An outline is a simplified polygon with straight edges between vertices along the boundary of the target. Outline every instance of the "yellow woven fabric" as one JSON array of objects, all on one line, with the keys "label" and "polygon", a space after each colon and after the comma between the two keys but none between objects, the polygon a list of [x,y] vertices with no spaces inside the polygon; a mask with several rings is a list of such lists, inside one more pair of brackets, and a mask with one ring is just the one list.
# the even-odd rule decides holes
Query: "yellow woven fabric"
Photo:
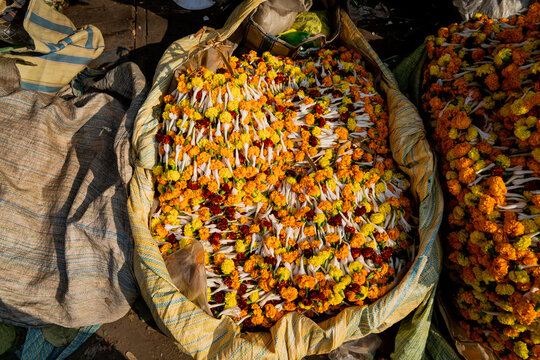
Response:
[{"label": "yellow woven fabric", "polygon": [[[157,132],[162,98],[167,92],[175,69],[186,62],[189,50],[200,41],[200,37],[187,37],[173,43],[164,54],[157,68],[153,86],[137,117],[133,140],[134,173],[130,186],[128,206],[135,245],[135,273],[142,293],[161,329],[178,342],[181,349],[198,359],[299,359],[305,355],[327,353],[347,341],[382,331],[414,312],[402,325],[396,341],[395,359],[422,359],[429,330],[434,293],[441,268],[441,249],[437,234],[443,211],[442,192],[436,176],[434,156],[429,147],[421,119],[413,105],[400,93],[393,75],[384,65],[354,25],[346,13],[342,12],[341,43],[363,54],[375,68],[369,70],[381,73],[380,87],[386,95],[390,116],[390,143],[394,158],[411,180],[412,190],[419,202],[419,250],[412,266],[400,283],[385,296],[369,306],[347,308],[331,319],[318,323],[296,313],[288,314],[266,333],[242,333],[230,318],[216,319],[209,316],[184,297],[173,284],[157,246],[151,236],[148,224],[151,206],[154,196],[151,168],[156,162],[158,152],[154,136]],[[222,39],[228,39],[245,19],[263,0],[247,0],[237,7],[219,33]],[[207,32],[202,38],[202,44],[213,35]]]},{"label": "yellow woven fabric", "polygon": [[[23,26],[33,40],[34,47],[18,49],[2,56],[18,59],[17,67],[21,76],[21,88],[50,93],[55,93],[67,84],[93,60],[101,54],[104,48],[104,40],[99,29],[91,25],[85,26],[78,30],[66,16],[58,12],[41,0],[31,0],[25,16]],[[0,12],[5,6],[5,2],[0,1]]]}]

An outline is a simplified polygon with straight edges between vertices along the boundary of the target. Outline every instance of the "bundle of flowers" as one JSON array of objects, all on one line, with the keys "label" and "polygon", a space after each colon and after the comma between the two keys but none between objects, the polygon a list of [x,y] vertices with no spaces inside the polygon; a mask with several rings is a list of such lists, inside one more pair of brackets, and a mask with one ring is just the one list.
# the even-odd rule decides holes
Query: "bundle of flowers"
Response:
[{"label": "bundle of flowers", "polygon": [[424,96],[424,108],[430,115],[434,125],[433,136],[441,153],[443,175],[446,181],[448,196],[446,204],[449,232],[446,238],[450,251],[449,258],[457,283],[457,305],[463,318],[461,324],[471,338],[493,349],[501,359],[540,359],[540,239],[540,122],[539,43],[540,3],[530,6],[528,13],[507,19],[495,20],[479,15],[470,21],[460,25],[455,24],[439,30],[438,36],[427,38],[427,47],[430,61],[425,71],[426,92]]},{"label": "bundle of flowers", "polygon": [[230,316],[245,329],[261,326],[268,328],[288,312],[297,311],[311,317],[333,314],[344,307],[371,303],[385,294],[414,257],[414,222],[411,201],[406,192],[410,184],[393,162],[388,146],[388,117],[383,100],[374,87],[372,76],[363,68],[360,54],[341,48],[337,50],[322,50],[312,58],[297,60],[252,52],[240,58],[232,57],[229,63],[214,73],[206,69],[184,73],[177,78],[177,88],[164,98],[162,122],[156,138],[159,146],[159,163],[153,168],[160,205],[151,220],[151,231],[164,257],[192,241],[200,241],[205,248],[209,305],[215,317]]}]

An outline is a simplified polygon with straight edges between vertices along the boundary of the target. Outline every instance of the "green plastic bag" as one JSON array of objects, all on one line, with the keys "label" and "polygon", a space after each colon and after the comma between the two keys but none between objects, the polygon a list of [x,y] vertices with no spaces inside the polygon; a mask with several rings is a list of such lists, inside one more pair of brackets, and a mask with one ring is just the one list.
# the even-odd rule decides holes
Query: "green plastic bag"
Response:
[{"label": "green plastic bag", "polygon": [[314,12],[301,12],[296,16],[295,21],[290,29],[280,34],[279,33],[279,37],[289,33],[296,32],[302,32],[307,33],[311,35],[319,34],[321,33],[327,37],[330,35],[330,27],[328,24],[328,17],[326,11],[316,11]]}]

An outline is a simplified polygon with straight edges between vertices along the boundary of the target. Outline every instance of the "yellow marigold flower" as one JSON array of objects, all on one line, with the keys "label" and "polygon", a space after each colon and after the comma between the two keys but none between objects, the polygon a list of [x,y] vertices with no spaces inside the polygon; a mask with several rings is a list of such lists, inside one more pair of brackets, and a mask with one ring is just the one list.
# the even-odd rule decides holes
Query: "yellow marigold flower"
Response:
[{"label": "yellow marigold flower", "polygon": [[376,225],[381,224],[385,221],[385,215],[382,213],[375,213],[370,216],[370,221]]},{"label": "yellow marigold flower", "polygon": [[180,178],[180,174],[178,171],[174,170],[167,170],[167,171],[163,173],[162,177],[164,180],[171,181],[178,181]]},{"label": "yellow marigold flower", "polygon": [[480,315],[476,310],[472,309],[468,309],[469,315],[471,319],[471,320],[478,321],[480,319]]},{"label": "yellow marigold flower", "polygon": [[331,264],[329,270],[328,275],[330,275],[334,280],[338,281],[342,278],[343,274],[343,271],[340,269],[332,265]]},{"label": "yellow marigold flower", "polygon": [[431,65],[429,68],[429,72],[431,76],[438,77],[440,74],[440,70],[439,66],[435,65]]},{"label": "yellow marigold flower", "polygon": [[203,223],[202,223],[201,219],[198,218],[192,221],[192,229],[195,230],[196,230],[202,227]]},{"label": "yellow marigold flower", "polygon": [[199,77],[195,77],[191,80],[191,84],[195,87],[202,88],[204,83],[203,79]]},{"label": "yellow marigold flower", "polygon": [[479,196],[483,195],[482,187],[478,185],[474,185],[470,187],[472,194],[478,197],[481,197]]},{"label": "yellow marigold flower", "polygon": [[391,205],[387,202],[386,202],[379,206],[379,212],[383,214],[390,214],[392,210]]},{"label": "yellow marigold flower", "polygon": [[163,171],[163,167],[160,165],[155,165],[152,169],[153,174],[157,176],[162,175]]},{"label": "yellow marigold flower", "polygon": [[522,222],[525,228],[525,233],[534,233],[538,231],[538,225],[536,225],[535,221],[531,219],[526,219],[522,221]]},{"label": "yellow marigold flower", "polygon": [[497,162],[499,163],[502,168],[507,168],[511,166],[510,159],[506,156],[501,154],[497,156],[496,161]]},{"label": "yellow marigold flower", "polygon": [[485,161],[483,160],[479,160],[473,165],[473,169],[474,171],[478,171],[486,167]]},{"label": "yellow marigold flower", "polygon": [[504,325],[513,325],[515,322],[515,316],[511,313],[503,313],[498,315],[497,314],[497,318],[500,323]]},{"label": "yellow marigold flower", "polygon": [[232,115],[227,111],[223,111],[219,116],[219,120],[223,123],[231,123],[232,121]]},{"label": "yellow marigold flower", "polygon": [[235,250],[239,253],[244,253],[246,250],[246,244],[241,240],[237,240],[235,243]]},{"label": "yellow marigold flower", "polygon": [[471,265],[471,263],[469,259],[462,253],[458,253],[457,255],[457,259],[456,259],[459,265],[463,267],[467,267],[467,266]]},{"label": "yellow marigold flower", "polygon": [[217,117],[219,113],[219,109],[216,107],[211,107],[207,109],[205,113],[205,117],[213,119]]},{"label": "yellow marigold flower", "polygon": [[459,206],[455,206],[452,212],[452,213],[455,218],[455,219],[460,220],[465,216],[465,213],[463,208]]},{"label": "yellow marigold flower", "polygon": [[224,179],[227,179],[233,177],[233,175],[227,167],[222,167],[218,172],[219,176]]},{"label": "yellow marigold flower", "polygon": [[523,359],[528,359],[529,357],[529,351],[526,343],[522,341],[518,341],[514,343],[514,351],[517,356]]},{"label": "yellow marigold flower", "polygon": [[473,193],[466,193],[464,197],[464,203],[468,206],[475,206],[478,199]]},{"label": "yellow marigold flower", "polygon": [[313,221],[314,223],[319,224],[323,223],[325,220],[326,219],[324,213],[319,213],[314,216]]},{"label": "yellow marigold flower", "polygon": [[280,281],[286,281],[290,279],[291,275],[290,271],[285,267],[281,267],[277,269],[276,274]]},{"label": "yellow marigold flower", "polygon": [[540,329],[536,331],[531,331],[531,341],[536,345],[540,344]]},{"label": "yellow marigold flower", "polygon": [[236,268],[236,267],[233,260],[231,259],[225,259],[221,265],[221,269],[223,273],[223,274],[227,275],[232,273]]},{"label": "yellow marigold flower", "polygon": [[514,129],[514,135],[518,138],[523,141],[525,141],[533,134],[528,129],[526,126],[519,126]]},{"label": "yellow marigold flower", "polygon": [[526,106],[525,108],[525,103],[523,99],[521,98],[517,99],[511,104],[511,110],[514,115],[522,115],[526,114],[529,110]]},{"label": "yellow marigold flower", "polygon": [[468,235],[466,231],[462,230],[461,229],[458,233],[458,241],[461,243],[465,243],[467,241],[468,237]]},{"label": "yellow marigold flower", "polygon": [[497,294],[502,295],[509,296],[513,294],[514,292],[514,287],[510,284],[505,283],[501,283],[496,286],[495,290]]},{"label": "yellow marigold flower", "polygon": [[451,180],[459,178],[458,177],[458,173],[454,171],[448,171],[445,176],[447,180]]},{"label": "yellow marigold flower", "polygon": [[509,48],[504,48],[497,52],[497,53],[494,57],[494,63],[498,66],[502,66],[503,62],[512,60],[512,50]]},{"label": "yellow marigold flower", "polygon": [[352,281],[352,277],[349,275],[345,275],[340,282],[344,284],[346,286],[348,286]]},{"label": "yellow marigold flower", "polygon": [[459,131],[455,128],[451,128],[449,131],[448,136],[449,138],[454,140],[458,138],[460,136]]},{"label": "yellow marigold flower", "polygon": [[477,148],[473,147],[472,147],[467,154],[469,158],[475,162],[479,160],[480,158],[480,154]]},{"label": "yellow marigold flower", "polygon": [[485,64],[481,66],[476,70],[476,76],[482,77],[480,76],[482,76],[491,74],[495,72],[495,67],[491,64]]},{"label": "yellow marigold flower", "polygon": [[311,132],[313,136],[317,136],[317,137],[321,135],[322,132],[320,127],[316,126],[312,129],[312,131]]},{"label": "yellow marigold flower", "polygon": [[239,102],[238,100],[232,100],[227,103],[227,110],[231,111],[235,111],[238,110]]},{"label": "yellow marigold flower", "polygon": [[349,263],[348,268],[350,273],[357,272],[361,272],[363,268],[363,264],[357,261],[352,261],[354,262]]},{"label": "yellow marigold flower", "polygon": [[372,233],[375,229],[374,225],[366,223],[362,225],[361,231],[364,236],[367,236]]},{"label": "yellow marigold flower", "polygon": [[350,132],[354,132],[356,128],[356,124],[357,124],[354,118],[349,118],[347,121],[347,128]]},{"label": "yellow marigold flower", "polygon": [[386,185],[382,182],[380,182],[376,184],[375,189],[376,194],[378,194],[382,193],[386,191]]},{"label": "yellow marigold flower", "polygon": [[186,224],[184,227],[184,235],[190,237],[194,236],[193,231],[191,224]]},{"label": "yellow marigold flower", "polygon": [[508,275],[510,280],[517,283],[528,283],[530,280],[530,278],[526,271],[522,270],[517,270],[519,271],[510,271]]},{"label": "yellow marigold flower", "polygon": [[231,308],[237,306],[237,302],[236,297],[237,293],[233,291],[234,292],[227,292],[225,295],[225,309]]},{"label": "yellow marigold flower", "polygon": [[512,245],[518,250],[527,250],[531,245],[531,241],[532,241],[530,236],[525,235],[521,237],[520,238],[520,239],[516,242]]},{"label": "yellow marigold flower", "polygon": [[333,293],[332,293],[328,299],[328,303],[332,306],[336,306],[342,303],[344,299],[344,297],[340,294],[335,292]]},{"label": "yellow marigold flower", "polygon": [[313,265],[311,266],[316,267],[321,266],[324,261],[324,260],[321,256],[315,255],[308,259],[308,264]]},{"label": "yellow marigold flower", "polygon": [[487,284],[490,282],[494,282],[495,280],[495,279],[491,273],[490,273],[488,269],[487,269],[483,271],[481,277],[482,281],[483,281]]}]

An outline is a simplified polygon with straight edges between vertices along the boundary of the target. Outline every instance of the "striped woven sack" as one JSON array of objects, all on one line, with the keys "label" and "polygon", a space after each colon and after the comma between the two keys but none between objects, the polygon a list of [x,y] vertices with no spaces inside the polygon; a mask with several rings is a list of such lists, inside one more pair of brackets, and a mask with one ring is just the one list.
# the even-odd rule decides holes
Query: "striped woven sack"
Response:
[{"label": "striped woven sack", "polygon": [[[412,191],[419,203],[419,249],[412,265],[400,283],[379,300],[368,306],[347,308],[334,317],[319,323],[297,313],[287,314],[267,332],[245,333],[228,317],[218,319],[211,317],[187,299],[173,284],[161,255],[149,229],[149,217],[154,195],[154,187],[151,169],[157,158],[157,147],[155,136],[158,130],[161,100],[168,90],[176,69],[186,64],[189,50],[199,43],[201,36],[188,36],[173,43],[164,54],[157,68],[153,86],[136,119],[133,141],[134,174],[131,181],[128,208],[135,244],[134,269],[143,295],[161,329],[178,342],[181,349],[197,359],[299,359],[306,355],[328,353],[346,341],[360,338],[368,334],[381,332],[405,318],[396,337],[394,359],[422,359],[428,336],[435,291],[441,267],[442,252],[437,235],[443,212],[442,192],[436,175],[436,161],[427,141],[422,121],[416,109],[400,92],[392,74],[381,61],[347,15],[342,10],[339,43],[361,53],[372,66],[372,70],[380,73],[378,86],[385,92],[390,115],[390,144],[395,160],[410,178]],[[246,0],[236,8],[222,29],[218,30],[221,39],[230,39],[231,35],[241,33],[244,20],[263,0]],[[214,37],[210,32],[202,35],[202,44]]]},{"label": "striped woven sack", "polygon": [[[30,36],[33,43],[32,47],[16,49],[1,56],[18,59],[17,65],[21,78],[20,88],[49,93],[56,93],[66,85],[93,60],[101,54],[104,48],[104,40],[99,29],[91,25],[85,26],[78,30],[66,16],[58,12],[41,0],[31,0],[25,15],[23,26]],[[10,10],[5,1],[0,0],[0,13]]]}]

